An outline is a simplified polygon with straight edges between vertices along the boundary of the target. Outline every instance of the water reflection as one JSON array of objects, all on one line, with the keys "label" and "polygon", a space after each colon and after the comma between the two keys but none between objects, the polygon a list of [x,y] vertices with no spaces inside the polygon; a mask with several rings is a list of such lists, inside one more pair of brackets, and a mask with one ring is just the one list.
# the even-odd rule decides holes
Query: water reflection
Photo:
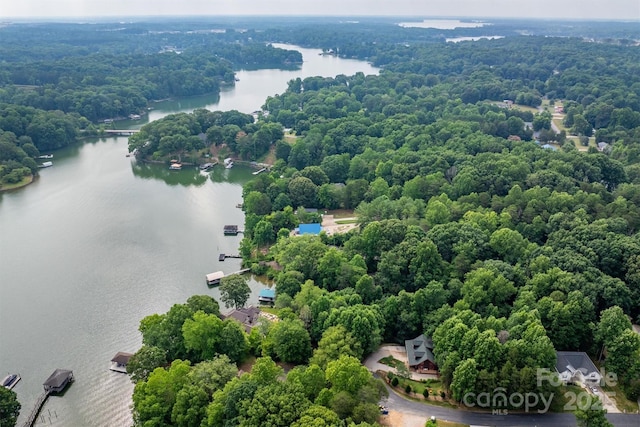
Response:
[{"label": "water reflection", "polygon": [[178,185],[185,186],[201,186],[206,182],[207,178],[205,174],[201,173],[197,167],[193,166],[184,166],[182,170],[169,170],[168,166],[164,164],[149,163],[133,161],[131,166],[134,176],[144,179],[155,179],[164,181],[167,185],[174,186]]},{"label": "water reflection", "polygon": [[251,173],[255,170],[253,169],[242,166],[235,166],[231,169],[226,169],[221,165],[217,165],[209,172],[209,176],[212,182],[219,183],[225,182],[243,184],[252,177]]}]

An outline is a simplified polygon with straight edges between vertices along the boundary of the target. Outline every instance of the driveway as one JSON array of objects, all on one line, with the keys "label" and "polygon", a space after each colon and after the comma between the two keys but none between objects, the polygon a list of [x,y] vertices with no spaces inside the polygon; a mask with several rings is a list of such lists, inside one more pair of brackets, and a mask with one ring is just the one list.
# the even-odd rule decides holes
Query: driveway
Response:
[{"label": "driveway", "polygon": [[[365,359],[364,364],[370,371],[374,373],[380,371],[387,372],[391,371],[395,373],[396,372],[395,368],[389,366],[378,362],[379,360],[388,356],[391,356],[396,359],[407,365],[408,362],[405,347],[403,346],[392,344],[385,344],[378,348],[378,350],[370,355]],[[411,379],[418,381],[429,379],[438,379],[438,375],[432,374],[422,374],[410,371]]]}]

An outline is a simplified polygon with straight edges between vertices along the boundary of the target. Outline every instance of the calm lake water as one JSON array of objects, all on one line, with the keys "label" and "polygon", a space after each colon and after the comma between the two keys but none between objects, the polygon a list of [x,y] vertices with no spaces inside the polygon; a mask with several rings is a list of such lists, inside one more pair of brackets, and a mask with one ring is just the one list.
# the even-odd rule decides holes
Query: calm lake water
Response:
[{"label": "calm lake water", "polygon": [[[22,406],[18,426],[25,421],[42,389],[42,383],[56,368],[73,369],[76,380],[63,396],[52,396],[45,405],[36,426],[132,426],[130,406],[133,386],[128,377],[108,370],[109,362],[117,351],[135,352],[140,346],[139,321],[147,315],[166,312],[173,304],[184,303],[189,296],[196,294],[219,296],[218,290],[208,288],[204,281],[205,274],[219,270],[229,273],[240,268],[240,260],[218,261],[218,253],[237,253],[240,237],[223,237],[223,224],[244,224],[243,212],[235,207],[241,200],[242,184],[252,177],[250,169],[238,167],[228,170],[220,168],[206,175],[193,168],[171,173],[166,166],[139,164],[127,156],[127,137],[114,137],[77,144],[54,153],[54,167],[43,169],[37,182],[15,192],[0,194],[0,378],[9,373],[19,373],[23,379],[14,389]],[[205,96],[159,103],[139,122],[119,122],[118,127],[138,127],[148,120],[155,120],[167,114],[199,108],[214,110],[237,110],[248,113],[261,108],[267,96],[285,92],[289,80],[296,77],[350,75],[360,71],[366,74],[377,74],[378,70],[365,62],[318,55],[318,50],[291,47],[303,52],[304,63],[300,71],[270,70],[240,71],[235,88],[223,92],[220,97]],[[249,302],[257,302],[257,293],[264,285],[252,280],[253,294]]]}]

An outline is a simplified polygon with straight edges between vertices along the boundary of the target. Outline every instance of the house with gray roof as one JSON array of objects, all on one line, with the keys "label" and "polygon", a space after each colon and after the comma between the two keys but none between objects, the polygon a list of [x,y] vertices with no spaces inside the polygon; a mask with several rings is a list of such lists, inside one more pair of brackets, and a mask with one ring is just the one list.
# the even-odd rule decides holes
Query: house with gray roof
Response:
[{"label": "house with gray roof", "polygon": [[249,306],[251,307],[235,309],[230,313],[223,318],[231,318],[237,321],[243,325],[247,333],[250,333],[252,328],[256,326],[258,323],[260,315],[260,309],[253,306]]},{"label": "house with gray roof", "polygon": [[600,372],[585,352],[557,351],[557,356],[556,369],[562,382],[566,384],[569,383],[580,383],[595,384],[599,383],[602,377]]},{"label": "house with gray roof", "polygon": [[411,340],[405,340],[405,347],[407,354],[407,358],[409,367],[416,370],[437,370],[437,366],[435,361],[435,357],[433,353],[433,343],[430,337],[429,339],[422,334],[421,335]]}]

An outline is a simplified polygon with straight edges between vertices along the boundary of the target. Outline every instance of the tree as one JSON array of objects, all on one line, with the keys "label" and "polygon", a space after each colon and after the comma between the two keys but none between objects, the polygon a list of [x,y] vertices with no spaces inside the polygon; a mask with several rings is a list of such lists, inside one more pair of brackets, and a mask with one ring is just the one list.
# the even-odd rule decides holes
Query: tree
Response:
[{"label": "tree", "polygon": [[331,385],[331,389],[336,392],[344,391],[355,397],[358,391],[368,383],[372,377],[370,372],[361,364],[359,360],[351,356],[343,355],[336,360],[329,362],[326,369],[326,378]]},{"label": "tree", "polygon": [[311,354],[311,344],[309,334],[300,320],[283,320],[274,324],[270,330],[267,339],[273,343],[273,349],[278,358],[284,362],[295,363],[306,363]]},{"label": "tree", "polygon": [[258,358],[252,367],[250,375],[252,380],[261,385],[267,385],[275,382],[283,373],[283,369],[277,365],[275,363],[270,357],[267,356]]},{"label": "tree", "polygon": [[4,387],[0,386],[0,427],[11,427],[15,426],[20,411],[21,405],[18,401],[15,392]]},{"label": "tree", "polygon": [[294,178],[289,182],[288,187],[289,196],[294,206],[293,207],[303,206],[310,207],[315,207],[316,203],[318,188],[313,182],[312,180],[303,176],[299,176]]},{"label": "tree", "polygon": [[177,395],[187,381],[187,375],[190,369],[189,361],[175,360],[169,369],[157,368],[150,374],[147,381],[141,381],[136,384],[133,395],[133,412],[135,425],[140,426],[151,425],[158,426],[171,425],[171,412],[176,400]]},{"label": "tree", "polygon": [[343,424],[336,413],[328,408],[316,404],[311,406],[306,410],[303,413],[299,420],[293,423],[291,427],[342,427]]},{"label": "tree", "polygon": [[217,316],[199,311],[194,314],[193,319],[187,319],[182,326],[185,347],[191,351],[196,355],[197,360],[211,360],[218,350],[220,335],[223,325],[223,321]]},{"label": "tree", "polygon": [[496,231],[491,235],[489,243],[492,249],[502,257],[507,262],[513,264],[520,261],[526,252],[529,242],[526,241],[518,231],[503,228]]},{"label": "tree", "polygon": [[143,345],[129,360],[126,366],[127,372],[131,377],[131,379],[134,383],[147,380],[150,373],[157,368],[167,364],[166,354],[165,351],[155,346]]},{"label": "tree", "polygon": [[324,371],[319,366],[311,363],[309,366],[297,366],[287,373],[287,381],[297,383],[301,385],[305,395],[310,401],[314,401],[319,394],[321,390],[325,388],[327,384]]},{"label": "tree", "polygon": [[360,344],[364,354],[368,354],[376,350],[382,340],[382,328],[384,323],[384,319],[376,306],[367,306],[360,304],[352,306],[344,306],[331,310],[324,323],[324,327],[328,329],[331,326],[343,325]]},{"label": "tree", "polygon": [[613,427],[613,425],[605,418],[606,410],[600,409],[589,409],[583,410],[579,409],[574,412],[579,427]]},{"label": "tree", "polygon": [[182,327],[186,319],[192,318],[194,312],[187,304],[174,304],[166,314],[160,315],[156,314],[148,316],[141,320],[139,329],[142,333],[143,339],[143,344],[145,344],[157,347],[165,351],[167,355],[167,360],[170,361],[181,358],[187,358],[187,351],[185,347],[184,342]]},{"label": "tree", "polygon": [[313,356],[310,361],[310,364],[315,364],[324,369],[330,361],[338,359],[342,355],[347,355],[352,356],[358,359],[362,358],[362,350],[359,342],[348,332],[344,326],[340,325],[330,327],[324,331],[316,349],[314,351]]},{"label": "tree", "polygon": [[248,338],[243,325],[234,319],[229,318],[224,320],[217,344],[217,349],[218,353],[225,354],[235,363],[239,363],[243,361],[249,349]]},{"label": "tree", "polygon": [[456,368],[453,374],[453,380],[451,384],[451,389],[455,400],[460,402],[468,392],[475,392],[475,385],[478,372],[478,367],[475,359],[471,358],[463,361]]},{"label": "tree", "polygon": [[258,247],[265,246],[274,241],[274,230],[272,225],[270,221],[264,220],[260,220],[255,226],[253,230],[253,239]]},{"label": "tree", "polygon": [[230,381],[238,375],[238,368],[231,361],[227,355],[219,355],[210,360],[201,362],[194,366],[188,374],[188,381],[206,391],[210,398],[216,391],[221,389]]},{"label": "tree", "polygon": [[213,314],[218,315],[220,314],[218,302],[212,297],[208,295],[193,295],[187,299],[186,305],[191,308],[194,313],[200,310],[207,314]]},{"label": "tree", "polygon": [[175,402],[171,412],[171,419],[174,425],[178,427],[199,427],[206,413],[206,408],[209,403],[209,397],[206,391],[195,385],[187,384],[177,393]]},{"label": "tree", "polygon": [[263,193],[256,191],[252,191],[243,197],[243,205],[244,211],[248,214],[252,213],[260,216],[269,214],[272,209],[271,201],[267,195]]},{"label": "tree", "polygon": [[226,276],[221,279],[221,283],[219,287],[222,302],[228,307],[232,306],[237,309],[243,307],[250,295],[251,291],[246,279],[241,274],[233,274],[235,275]]},{"label": "tree", "polygon": [[613,338],[607,346],[607,353],[606,366],[609,372],[613,372],[626,383],[633,379],[637,379],[640,375],[640,336],[632,330],[624,330],[621,334]]},{"label": "tree", "polygon": [[601,312],[600,320],[595,331],[595,336],[596,340],[600,345],[607,346],[612,342],[626,330],[631,330],[632,324],[621,308],[617,306],[613,306]]},{"label": "tree", "polygon": [[243,402],[240,409],[240,426],[289,427],[300,418],[306,409],[312,405],[304,395],[302,388],[297,384],[275,382],[257,390],[252,400]]}]

